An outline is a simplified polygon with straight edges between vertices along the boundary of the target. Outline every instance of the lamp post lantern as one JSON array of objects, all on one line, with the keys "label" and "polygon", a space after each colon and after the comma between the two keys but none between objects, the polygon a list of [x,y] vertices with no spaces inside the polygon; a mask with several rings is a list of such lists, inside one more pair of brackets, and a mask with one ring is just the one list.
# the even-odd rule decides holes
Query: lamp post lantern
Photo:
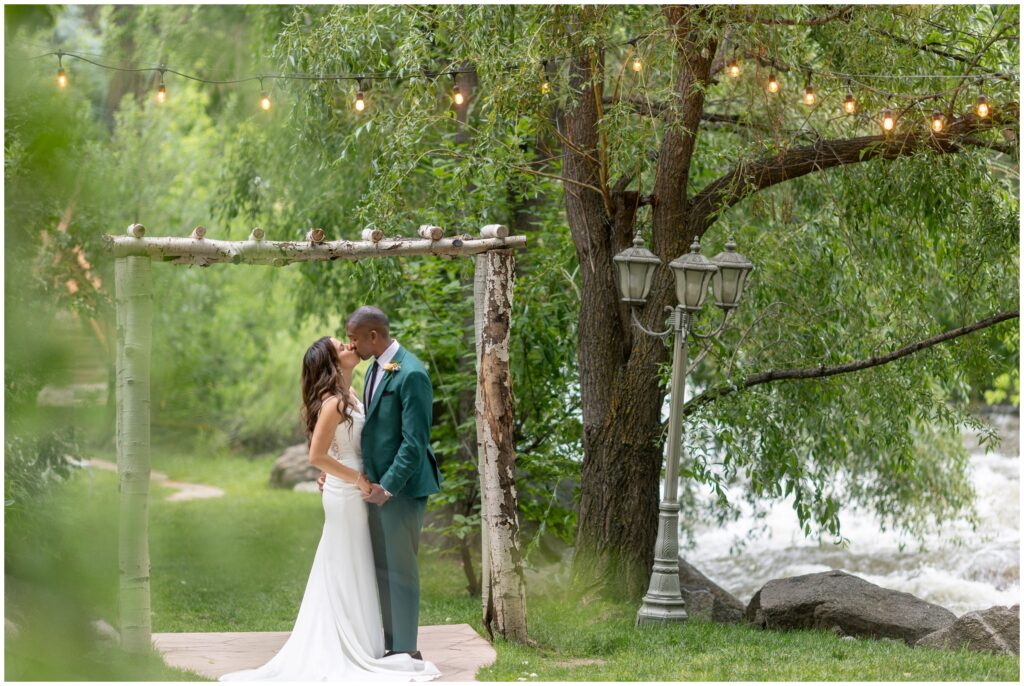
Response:
[{"label": "lamp post lantern", "polygon": [[[677,306],[665,308],[671,311],[670,328],[660,332],[647,330],[637,318],[636,309],[644,306],[660,260],[643,246],[643,239],[637,236],[634,245],[613,258],[618,267],[619,282],[623,302],[630,304],[632,323],[646,334],[663,339],[674,336],[669,427],[664,494],[660,504],[654,563],[648,590],[637,615],[637,625],[685,621],[688,617],[679,582],[678,547],[679,504],[678,499],[678,475],[682,452],[682,411],[685,401],[685,380],[688,373],[688,336],[692,335],[699,339],[715,338],[721,334],[739,301],[753,265],[735,250],[735,242],[730,238],[724,251],[711,260],[701,255],[699,242],[695,237],[690,251],[669,263],[675,275]],[[724,312],[721,324],[714,332],[703,334],[691,328],[692,317],[703,308],[709,284],[713,287],[716,305]]]}]

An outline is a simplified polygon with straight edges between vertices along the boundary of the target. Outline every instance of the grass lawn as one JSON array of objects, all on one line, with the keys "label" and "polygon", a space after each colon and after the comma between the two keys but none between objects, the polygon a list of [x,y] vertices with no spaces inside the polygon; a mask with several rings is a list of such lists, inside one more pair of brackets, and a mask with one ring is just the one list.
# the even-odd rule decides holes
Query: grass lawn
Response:
[{"label": "grass lawn", "polygon": [[[876,680],[893,681],[1019,680],[1019,658],[913,649],[901,643],[868,640],[846,641],[822,631],[778,633],[692,620],[681,626],[634,629],[636,603],[584,597],[558,585],[553,574],[543,588],[531,588],[528,600],[530,634],[537,644],[529,648],[497,640],[498,663],[481,671],[477,678],[492,681]],[[150,514],[153,632],[286,631],[292,627],[322,525],[322,510],[317,495],[269,489],[267,481],[274,455],[245,460],[236,456],[183,454],[154,448],[153,466],[175,480],[217,485],[227,491],[223,498],[166,503],[167,489],[153,488]],[[117,558],[117,475],[88,469],[41,498],[31,529],[7,533],[7,616],[23,627],[21,638],[6,640],[7,679],[102,680],[184,680],[198,677],[162,665],[157,658],[128,663],[110,648],[96,648],[82,627],[97,617],[116,625]],[[421,550],[422,625],[468,623],[483,635],[479,599],[466,596],[460,563],[429,550]],[[114,461],[113,454],[94,455]],[[74,628],[54,632],[56,625]]]}]

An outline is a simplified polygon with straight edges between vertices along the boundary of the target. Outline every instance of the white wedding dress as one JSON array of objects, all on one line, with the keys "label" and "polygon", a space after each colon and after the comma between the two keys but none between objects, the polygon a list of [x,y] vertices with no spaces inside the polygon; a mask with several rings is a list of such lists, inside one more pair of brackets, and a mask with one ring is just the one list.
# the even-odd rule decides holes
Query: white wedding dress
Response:
[{"label": "white wedding dress", "polygon": [[[287,641],[276,655],[261,667],[224,674],[219,681],[429,681],[442,675],[433,663],[414,659],[404,652],[384,658],[384,637],[367,515],[368,505],[355,485],[328,474],[322,496],[325,518],[323,530],[294,627]],[[363,471],[360,438],[365,418],[361,406],[350,408],[352,424],[343,421],[338,426],[328,454],[350,468]]]}]

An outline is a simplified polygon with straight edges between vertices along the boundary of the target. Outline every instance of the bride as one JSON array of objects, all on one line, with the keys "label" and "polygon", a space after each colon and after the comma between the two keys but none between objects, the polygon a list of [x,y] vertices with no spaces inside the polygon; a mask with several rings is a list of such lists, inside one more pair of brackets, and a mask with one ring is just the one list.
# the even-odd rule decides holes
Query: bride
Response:
[{"label": "bride", "polygon": [[220,681],[286,680],[291,681],[393,680],[400,681],[429,681],[441,675],[434,664],[401,652],[383,657],[385,650],[383,629],[368,522],[367,505],[361,496],[370,490],[369,480],[362,472],[360,436],[365,418],[361,404],[350,388],[352,372],[360,357],[334,337],[322,337],[309,348],[304,357],[302,372],[303,417],[310,440],[310,463],[328,474],[323,488],[324,526],[294,627],[282,649],[262,667],[222,675]]}]

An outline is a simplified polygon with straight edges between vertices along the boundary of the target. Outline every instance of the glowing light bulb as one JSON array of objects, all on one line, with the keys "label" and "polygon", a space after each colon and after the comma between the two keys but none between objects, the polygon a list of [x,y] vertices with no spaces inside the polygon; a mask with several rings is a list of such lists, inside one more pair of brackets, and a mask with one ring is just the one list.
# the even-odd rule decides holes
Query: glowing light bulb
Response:
[{"label": "glowing light bulb", "polygon": [[769,92],[774,93],[779,92],[780,88],[780,84],[774,73],[770,73],[767,85]]},{"label": "glowing light bulb", "polygon": [[462,94],[458,85],[455,85],[453,89],[453,99],[456,105],[462,105],[465,101],[463,94]]},{"label": "glowing light bulb", "polygon": [[737,78],[741,72],[740,66],[735,57],[729,63],[727,69],[729,76],[733,78]]},{"label": "glowing light bulb", "polygon": [[355,109],[359,112],[365,111],[365,106],[364,93],[360,90],[357,94],[355,104]]},{"label": "glowing light bulb", "polygon": [[942,114],[937,109],[933,114],[931,120],[931,127],[933,132],[937,133],[941,132],[944,126],[944,119]]},{"label": "glowing light bulb", "polygon": [[267,92],[261,92],[260,101],[260,105],[261,109],[265,111],[269,111],[272,106],[272,102],[270,97]]},{"label": "glowing light bulb", "polygon": [[857,105],[852,92],[847,91],[844,102],[844,109],[847,114],[852,114],[856,111]]},{"label": "glowing light bulb", "polygon": [[642,71],[643,65],[639,57],[633,59],[632,68],[634,72],[638,72]]},{"label": "glowing light bulb", "polygon": [[815,104],[816,100],[816,95],[812,86],[808,85],[805,89],[805,92],[803,96],[803,100],[804,104],[810,106]]},{"label": "glowing light bulb", "polygon": [[890,109],[884,109],[882,116],[882,127],[884,131],[888,132],[893,130],[895,121],[894,120],[892,113]]},{"label": "glowing light bulb", "polygon": [[541,86],[541,94],[545,95],[549,94],[551,90],[550,84],[548,81],[544,81]]},{"label": "glowing light bulb", "polygon": [[161,83],[158,89],[156,97],[158,103],[162,104],[166,102],[167,98],[167,90],[165,84]]},{"label": "glowing light bulb", "polygon": [[57,78],[57,82],[58,86],[62,89],[66,88],[68,82],[67,77],[65,70],[62,67],[58,69]]},{"label": "glowing light bulb", "polygon": [[980,94],[978,97],[976,109],[977,115],[981,118],[985,118],[989,116],[990,112],[990,107],[985,96]]}]

